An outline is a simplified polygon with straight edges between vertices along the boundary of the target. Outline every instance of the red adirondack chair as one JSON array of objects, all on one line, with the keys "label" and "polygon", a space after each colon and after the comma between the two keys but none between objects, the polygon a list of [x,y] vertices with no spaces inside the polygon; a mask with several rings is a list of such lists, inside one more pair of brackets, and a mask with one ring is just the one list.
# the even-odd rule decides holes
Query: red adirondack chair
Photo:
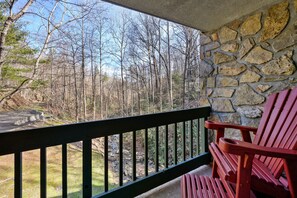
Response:
[{"label": "red adirondack chair", "polygon": [[251,188],[250,184],[251,178],[251,173],[253,161],[253,153],[249,152],[242,152],[242,150],[237,150],[234,152],[232,148],[238,146],[232,140],[226,139],[220,139],[219,148],[226,152],[230,152],[239,156],[239,162],[237,165],[237,170],[239,174],[237,176],[237,183],[235,184],[227,181],[223,179],[213,178],[203,176],[199,176],[192,174],[186,174],[182,176],[181,183],[181,188],[182,198],[218,198],[246,198],[255,197],[254,193],[250,190]]},{"label": "red adirondack chair", "polygon": [[[294,150],[297,148],[297,88],[290,90],[286,90],[269,96],[265,106],[263,115],[259,125],[258,129],[251,127],[241,126],[215,122],[206,121],[206,128],[217,130],[216,143],[211,143],[209,147],[214,159],[213,168],[213,177],[220,177],[222,181],[226,180],[230,182],[236,183],[238,188],[240,186],[251,185],[251,189],[276,197],[297,197],[297,171],[294,172],[293,168],[297,168],[297,151]],[[227,139],[221,139],[224,135],[224,128],[230,128],[240,130],[244,141],[234,141]],[[250,182],[247,175],[240,176],[240,170],[236,169],[238,164],[249,162],[252,161],[251,182]],[[255,134],[253,141],[251,141],[250,132]],[[246,161],[244,162],[242,157],[237,156],[247,155]],[[282,174],[285,169],[285,176]],[[219,146],[219,142],[224,145]],[[251,158],[253,160],[247,160]]]}]

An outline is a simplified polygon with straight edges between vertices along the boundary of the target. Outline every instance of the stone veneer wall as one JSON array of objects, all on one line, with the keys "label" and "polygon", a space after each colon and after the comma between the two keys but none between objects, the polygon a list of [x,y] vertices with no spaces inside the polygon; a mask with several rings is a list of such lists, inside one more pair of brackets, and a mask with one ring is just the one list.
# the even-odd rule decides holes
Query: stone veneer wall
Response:
[{"label": "stone veneer wall", "polygon": [[[200,95],[199,106],[207,105],[211,105],[213,111],[213,115],[211,119],[216,120],[251,126],[257,126],[262,115],[263,107],[267,96],[272,93],[292,87],[297,86],[297,74],[296,70],[297,56],[297,0],[292,0],[288,1],[284,1],[270,7],[259,10],[243,18],[236,20],[214,32],[212,32],[201,35],[201,58],[202,62],[200,68]],[[235,135],[231,131],[231,136]]]}]

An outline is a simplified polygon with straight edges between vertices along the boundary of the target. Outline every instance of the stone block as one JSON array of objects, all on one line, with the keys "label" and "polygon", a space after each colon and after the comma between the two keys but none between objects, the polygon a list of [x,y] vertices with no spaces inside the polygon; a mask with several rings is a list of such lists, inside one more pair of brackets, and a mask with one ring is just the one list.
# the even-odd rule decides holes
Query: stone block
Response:
[{"label": "stone block", "polygon": [[218,34],[217,33],[213,33],[211,36],[212,41],[218,41],[219,39],[218,38]]},{"label": "stone block", "polygon": [[210,106],[210,104],[208,98],[204,97],[200,97],[198,101],[198,105],[201,106]]},{"label": "stone block", "polygon": [[219,52],[215,52],[214,55],[214,64],[219,64],[232,61],[233,60],[234,60],[236,59],[232,56],[227,55]]},{"label": "stone block", "polygon": [[219,35],[219,39],[222,44],[236,39],[238,33],[235,31],[225,26],[222,28],[221,29],[218,34]]},{"label": "stone block", "polygon": [[279,59],[273,60],[263,66],[261,70],[264,74],[269,75],[292,75],[296,70],[296,68],[291,59],[292,55],[292,52],[289,52],[289,53],[280,57]]},{"label": "stone block", "polygon": [[238,55],[241,60],[254,46],[254,44],[253,39],[249,38],[247,39],[246,39],[243,41],[239,51],[239,55]]},{"label": "stone block", "polygon": [[231,98],[234,92],[234,89],[222,88],[217,88],[216,90],[215,88],[211,96],[211,97],[216,98],[222,97],[225,98]]},{"label": "stone block", "polygon": [[207,87],[210,88],[214,88],[215,86],[215,78],[214,77],[211,77],[207,78]]},{"label": "stone block", "polygon": [[245,84],[244,84],[241,86],[236,90],[234,98],[235,98],[234,104],[238,106],[247,105],[254,105],[261,104],[265,101],[265,97],[262,96],[254,91],[249,85]]},{"label": "stone block", "polygon": [[207,35],[203,34],[201,34],[200,37],[200,44],[203,45],[207,44],[212,42],[212,41]]},{"label": "stone block", "polygon": [[204,61],[203,60],[200,64],[199,71],[199,77],[208,77],[214,70],[214,68],[212,67],[213,66]]},{"label": "stone block", "polygon": [[247,63],[258,64],[262,64],[267,62],[271,60],[273,55],[272,52],[269,51],[264,49],[260,46],[256,46],[256,47],[252,49],[244,59],[244,61],[249,62]]},{"label": "stone block", "polygon": [[231,43],[224,44],[221,46],[221,50],[226,52],[230,52],[233,53],[238,51],[238,47],[239,47],[237,43],[235,42]]},{"label": "stone block", "polygon": [[261,84],[257,86],[256,89],[257,91],[262,93],[266,91],[272,87],[271,85],[269,85]]},{"label": "stone block", "polygon": [[286,26],[289,20],[289,15],[290,15],[288,7],[289,3],[287,1],[283,1],[285,2],[280,3],[269,8],[268,12],[268,16],[265,18],[264,23],[263,31],[261,36],[260,41],[261,42],[265,41],[269,39],[272,39],[279,35],[281,32]]},{"label": "stone block", "polygon": [[297,28],[296,30],[297,24],[297,20],[295,24],[284,31],[277,37],[271,41],[271,44],[273,48],[275,51],[279,51],[291,46],[292,46],[297,43]]},{"label": "stone block", "polygon": [[262,111],[257,107],[240,107],[237,109],[237,113],[238,112],[242,115],[248,118],[258,118],[262,116]]},{"label": "stone block", "polygon": [[229,77],[218,77],[217,79],[218,87],[231,87],[238,86],[238,81],[236,79]]},{"label": "stone block", "polygon": [[204,51],[208,51],[213,50],[219,47],[220,47],[220,46],[219,42],[212,42],[204,46],[203,47]]},{"label": "stone block", "polygon": [[227,63],[220,66],[219,66],[218,70],[219,74],[221,74],[227,76],[234,76],[238,75],[246,70],[246,66],[243,64],[239,63],[235,61],[232,62],[228,63]]},{"label": "stone block", "polygon": [[228,24],[228,27],[234,30],[237,30],[241,24],[243,22],[241,20],[237,19]]},{"label": "stone block", "polygon": [[275,77],[265,77],[261,80],[264,82],[270,82],[283,81],[287,79],[288,77],[281,76],[277,76]]},{"label": "stone block", "polygon": [[257,33],[261,28],[261,17],[262,13],[258,13],[248,17],[243,23],[241,26],[240,31],[242,36],[253,35]]},{"label": "stone block", "polygon": [[223,113],[225,114],[220,114],[219,116],[222,122],[234,124],[236,124],[240,125],[241,123],[241,118],[239,114],[237,113]]},{"label": "stone block", "polygon": [[218,112],[235,112],[231,102],[229,99],[213,99],[212,103],[212,107],[213,111]]},{"label": "stone block", "polygon": [[258,82],[260,80],[261,76],[258,74],[252,71],[247,71],[241,76],[240,81],[240,83],[245,83]]}]

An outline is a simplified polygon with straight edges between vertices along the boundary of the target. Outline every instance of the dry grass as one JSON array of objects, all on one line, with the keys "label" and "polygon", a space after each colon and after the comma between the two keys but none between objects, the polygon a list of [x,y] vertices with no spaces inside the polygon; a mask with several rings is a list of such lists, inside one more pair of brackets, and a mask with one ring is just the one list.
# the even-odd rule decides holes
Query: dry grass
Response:
[{"label": "dry grass", "polygon": [[[33,198],[36,197],[40,197],[40,171],[39,150],[33,150],[35,151],[23,152],[23,197]],[[61,197],[62,191],[62,165],[61,146],[57,146],[55,147],[51,147],[47,149],[47,197]],[[82,152],[72,145],[68,145],[68,197],[82,197]],[[14,197],[14,160],[13,155],[0,156],[0,198],[9,197]],[[104,167],[103,158],[100,154],[93,152],[92,159],[93,195],[103,192],[104,178],[103,179]],[[110,172],[110,180],[113,184],[112,174]],[[114,188],[114,185],[110,186]]]}]

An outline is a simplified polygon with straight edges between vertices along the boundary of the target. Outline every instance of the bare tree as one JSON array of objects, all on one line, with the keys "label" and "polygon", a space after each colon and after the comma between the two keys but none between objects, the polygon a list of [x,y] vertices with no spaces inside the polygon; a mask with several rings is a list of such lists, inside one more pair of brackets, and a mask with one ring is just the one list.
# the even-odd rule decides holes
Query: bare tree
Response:
[{"label": "bare tree", "polygon": [[[38,74],[38,70],[40,65],[40,62],[44,54],[48,49],[48,45],[53,34],[55,32],[63,26],[77,20],[85,16],[73,16],[73,12],[70,12],[70,16],[68,16],[66,22],[65,20],[65,16],[69,11],[67,6],[65,5],[63,6],[64,2],[62,1],[55,1],[50,11],[49,9],[46,17],[45,15],[44,17],[45,13],[31,12],[27,12],[28,14],[32,14],[39,17],[44,20],[42,25],[45,29],[45,37],[40,49],[37,55],[31,76],[22,81],[16,88],[7,94],[3,96],[0,100],[0,106],[4,104],[5,101],[13,96],[21,90],[27,88],[35,79]],[[61,6],[65,9],[63,9],[62,13],[59,13],[60,19],[57,23],[57,20],[55,15],[56,9],[57,11],[58,6]],[[28,2],[29,7],[32,3]],[[25,11],[21,12],[23,14],[24,12]]]},{"label": "bare tree", "polygon": [[124,62],[125,60],[128,43],[128,39],[127,34],[129,23],[127,15],[123,14],[122,12],[122,17],[120,23],[118,23],[115,27],[118,29],[112,29],[112,36],[116,51],[112,51],[109,53],[113,56],[120,67],[121,87],[121,113],[122,115],[126,115],[126,110],[127,110],[126,106],[126,102],[125,97],[126,99],[125,90],[125,69]]}]

